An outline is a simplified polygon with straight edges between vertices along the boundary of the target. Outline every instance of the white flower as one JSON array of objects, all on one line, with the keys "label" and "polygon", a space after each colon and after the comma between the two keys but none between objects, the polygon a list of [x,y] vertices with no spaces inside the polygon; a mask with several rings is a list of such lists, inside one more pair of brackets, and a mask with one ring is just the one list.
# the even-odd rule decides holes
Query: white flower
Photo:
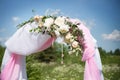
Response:
[{"label": "white flower", "polygon": [[72,37],[73,37],[70,33],[66,33],[68,34],[66,35],[64,41],[67,43],[71,43],[73,41]]},{"label": "white flower", "polygon": [[35,17],[34,15],[34,20],[38,22],[39,22],[40,18],[40,16],[36,15]]},{"label": "white flower", "polygon": [[73,49],[74,48],[77,48],[78,46],[78,42],[76,41],[75,40],[72,44]]},{"label": "white flower", "polygon": [[68,34],[64,37],[68,40],[70,40],[73,36],[69,33],[66,33]]},{"label": "white flower", "polygon": [[55,30],[55,34],[57,37],[61,35],[60,34],[58,30]]},{"label": "white flower", "polygon": [[49,27],[54,23],[54,19],[52,18],[49,18],[45,19],[44,27],[45,25],[47,28],[51,28]]},{"label": "white flower", "polygon": [[70,27],[67,25],[64,25],[60,26],[59,30],[61,33],[65,33],[68,32]]},{"label": "white flower", "polygon": [[59,26],[60,26],[64,25],[65,21],[65,18],[63,17],[57,17],[55,21],[55,24]]},{"label": "white flower", "polygon": [[40,28],[43,27],[43,22],[39,22],[39,26]]}]

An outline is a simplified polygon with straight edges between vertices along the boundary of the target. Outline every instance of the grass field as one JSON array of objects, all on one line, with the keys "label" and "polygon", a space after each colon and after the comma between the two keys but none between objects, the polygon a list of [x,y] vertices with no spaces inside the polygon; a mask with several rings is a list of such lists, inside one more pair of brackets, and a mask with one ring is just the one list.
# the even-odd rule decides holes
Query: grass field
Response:
[{"label": "grass field", "polygon": [[[65,58],[65,63],[62,65],[59,60],[55,62],[46,63],[40,62],[37,60],[33,60],[34,58],[32,55],[27,57],[27,72],[29,80],[83,80],[84,68],[84,63],[80,61],[79,56],[78,58],[71,56],[73,57]],[[103,68],[103,72],[105,79],[106,80],[120,80],[120,56],[108,56],[104,58],[102,58]],[[79,60],[76,60],[77,59]]]},{"label": "grass field", "polygon": [[[27,65],[27,72],[28,80],[83,80],[84,70],[84,62],[81,62],[81,56],[76,57],[75,55],[73,56],[69,56],[71,55],[67,56],[65,54],[64,63],[65,64],[61,64],[60,61],[61,61],[60,54],[56,52],[55,51],[56,55],[52,57],[58,56],[55,58],[56,59],[51,61],[48,63],[47,61],[47,63],[40,60],[42,58],[38,57],[41,54],[33,54],[29,56],[28,55],[26,59]],[[104,56],[101,56],[102,61],[103,65],[103,72],[105,80],[120,80],[120,56],[110,55],[104,54]],[[5,49],[1,47],[0,48],[0,67],[1,65],[3,54]],[[49,54],[51,55],[50,52]]]}]

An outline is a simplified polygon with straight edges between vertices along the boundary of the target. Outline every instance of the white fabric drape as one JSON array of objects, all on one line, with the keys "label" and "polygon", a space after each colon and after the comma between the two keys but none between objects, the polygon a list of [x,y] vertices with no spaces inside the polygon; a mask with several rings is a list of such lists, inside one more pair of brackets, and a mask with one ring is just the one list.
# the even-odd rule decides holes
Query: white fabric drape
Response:
[{"label": "white fabric drape", "polygon": [[104,79],[102,71],[102,65],[101,61],[100,54],[98,49],[97,40],[92,36],[93,41],[95,45],[95,52],[94,56],[93,56],[97,65],[99,70],[100,70],[101,74],[101,80],[105,80]]},{"label": "white fabric drape", "polygon": [[[29,55],[36,52],[41,51],[49,47],[52,43],[53,41],[54,43],[54,38],[50,38],[52,37],[46,33],[45,34],[34,32],[29,32],[29,30],[33,28],[38,27],[38,24],[35,22],[31,23],[29,23],[25,25],[16,31],[16,33],[5,43],[6,47],[6,50],[4,55],[2,64],[1,71],[6,72],[8,70],[9,66],[6,64],[8,64],[10,60],[11,62],[11,64],[15,64],[14,66],[18,66],[14,68],[19,69],[18,70],[16,76],[15,73],[16,72],[12,73],[11,74],[13,78],[8,77],[8,78],[2,80],[13,80],[14,76],[15,75],[15,77],[18,76],[17,79],[18,80],[27,80],[26,69],[26,65],[25,56],[28,55]],[[85,40],[87,47],[85,54],[82,59],[84,60],[82,61],[86,61],[87,65],[86,68],[87,72],[85,77],[89,76],[91,78],[96,75],[93,75],[96,73],[94,69],[93,68],[94,66],[95,64],[95,66],[95,68],[96,68],[98,72],[97,73],[101,72],[100,75],[99,74],[95,74],[97,75],[101,77],[101,79],[100,78],[96,80],[99,80],[104,80],[102,72],[102,66],[100,57],[99,52],[98,50],[96,41],[92,36],[87,28],[82,24],[78,27],[83,30],[83,33],[85,33]],[[93,71],[92,77],[89,73],[91,71],[94,70]],[[5,74],[3,72],[2,76],[5,78]],[[7,66],[7,69],[4,70],[4,68]],[[93,62],[94,63],[89,64],[89,62]],[[13,69],[11,69],[11,71],[16,71]],[[16,59],[16,63],[14,60],[14,59]],[[95,77],[94,80],[95,80],[97,79]],[[91,66],[93,66],[93,67],[91,69]],[[88,78],[84,79],[86,80]],[[91,80],[92,80],[92,79],[88,79]],[[90,59],[91,57],[91,61]],[[13,68],[15,67],[11,67]],[[13,60],[13,63],[12,62]],[[90,65],[93,64],[93,65]],[[7,77],[7,74],[6,75]]]},{"label": "white fabric drape", "polygon": [[[2,71],[10,59],[12,54],[13,53],[17,54],[21,56],[21,60],[20,69],[21,69],[19,73],[19,79],[17,80],[27,80],[26,69],[26,65],[25,56],[28,55],[29,55],[36,52],[41,51],[47,48],[51,45],[52,41],[44,47],[42,46],[52,37],[50,36],[49,35],[45,33],[46,34],[39,33],[35,32],[37,33],[33,33],[29,32],[29,30],[38,26],[37,23],[33,22],[34,23],[29,23],[25,25],[16,31],[16,33],[5,43],[6,47],[6,49],[3,59],[2,63],[1,70]],[[11,80],[10,78],[9,80]]]}]

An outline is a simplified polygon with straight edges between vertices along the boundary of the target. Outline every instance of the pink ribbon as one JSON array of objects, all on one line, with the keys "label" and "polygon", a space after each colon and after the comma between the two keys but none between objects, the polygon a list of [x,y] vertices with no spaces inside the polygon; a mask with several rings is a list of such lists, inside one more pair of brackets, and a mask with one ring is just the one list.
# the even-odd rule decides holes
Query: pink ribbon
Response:
[{"label": "pink ribbon", "polygon": [[100,73],[100,71],[97,66],[93,57],[89,58],[91,59],[86,60],[85,68],[84,79],[85,80],[101,80]]},{"label": "pink ribbon", "polygon": [[79,28],[82,29],[82,30],[84,34],[85,42],[84,40],[85,45],[85,49],[83,54],[82,61],[86,61],[85,69],[84,76],[84,80],[101,80],[101,79],[100,75],[101,77],[100,70],[98,68],[93,56],[94,56],[95,52],[95,43],[94,43],[91,35],[88,29],[82,24],[80,24]]},{"label": "pink ribbon", "polygon": [[21,56],[13,53],[12,52],[11,57],[9,61],[2,71],[1,74],[1,78],[0,79],[3,80],[18,80],[20,71],[21,61]]}]

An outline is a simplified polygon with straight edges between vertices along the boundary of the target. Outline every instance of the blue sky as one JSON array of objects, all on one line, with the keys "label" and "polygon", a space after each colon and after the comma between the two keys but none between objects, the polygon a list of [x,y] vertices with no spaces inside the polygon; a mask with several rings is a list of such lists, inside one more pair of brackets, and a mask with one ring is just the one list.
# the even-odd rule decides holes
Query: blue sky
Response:
[{"label": "blue sky", "polygon": [[[113,50],[117,49],[115,48],[120,48],[120,8],[120,0],[0,0],[0,42],[3,44],[9,37],[13,35],[16,30],[17,30],[16,25],[24,21],[29,19],[30,17],[38,14],[41,15],[45,15],[45,12],[48,10],[54,10],[57,12],[59,12],[60,11],[62,15],[68,16],[72,18],[77,18],[84,22],[87,27],[91,29],[90,30],[92,34],[98,42],[98,46],[102,47],[103,48],[108,51]],[[33,13],[32,14],[32,10],[33,9],[37,12]]]}]

